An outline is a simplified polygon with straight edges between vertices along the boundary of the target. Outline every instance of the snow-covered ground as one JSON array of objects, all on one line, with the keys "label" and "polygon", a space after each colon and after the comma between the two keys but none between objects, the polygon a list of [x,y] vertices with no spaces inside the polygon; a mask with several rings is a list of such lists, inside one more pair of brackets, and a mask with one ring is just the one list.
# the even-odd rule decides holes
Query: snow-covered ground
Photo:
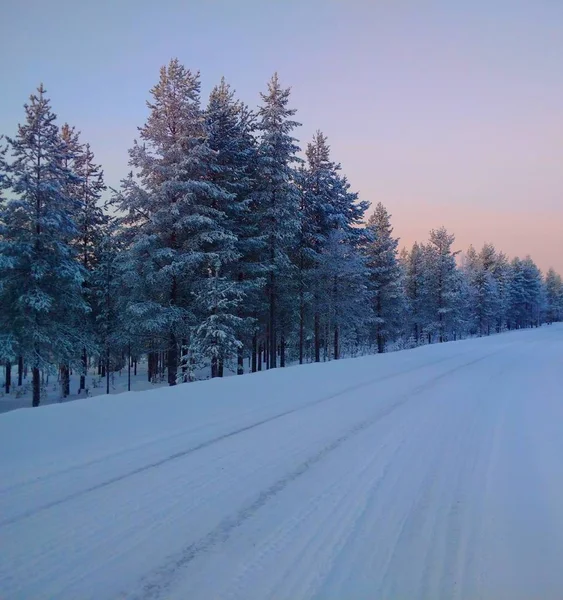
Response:
[{"label": "snow-covered ground", "polygon": [[563,325],[376,356],[285,369],[246,376],[13,411],[0,416],[0,599],[67,599],[309,599],[420,598],[561,599],[563,590]]}]

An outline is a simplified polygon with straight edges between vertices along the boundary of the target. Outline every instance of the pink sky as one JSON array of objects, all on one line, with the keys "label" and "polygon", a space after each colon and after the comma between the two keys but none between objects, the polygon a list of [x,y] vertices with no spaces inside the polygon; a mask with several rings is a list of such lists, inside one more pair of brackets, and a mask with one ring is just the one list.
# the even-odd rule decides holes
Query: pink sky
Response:
[{"label": "pink sky", "polygon": [[0,74],[4,83],[0,103],[0,133],[12,134],[23,117],[23,103],[41,80],[45,83],[58,116],[79,128],[105,168],[107,182],[114,187],[127,172],[127,151],[145,119],[148,92],[158,78],[158,68],[176,56],[191,69],[201,70],[204,97],[223,74],[247,103],[255,107],[270,75],[278,70],[282,83],[293,87],[292,103],[303,126],[298,134],[304,147],[318,128],[328,136],[335,160],[340,161],[354,189],[372,203],[383,202],[392,214],[395,230],[405,243],[426,239],[429,229],[443,225],[457,236],[458,249],[490,241],[511,256],[531,254],[543,271],[551,265],[563,274],[563,3],[558,0],[475,0],[466,3],[447,0],[288,0],[283,2],[166,0],[156,3],[145,0],[100,1],[93,4],[60,0],[50,2],[5,0],[0,25]]}]

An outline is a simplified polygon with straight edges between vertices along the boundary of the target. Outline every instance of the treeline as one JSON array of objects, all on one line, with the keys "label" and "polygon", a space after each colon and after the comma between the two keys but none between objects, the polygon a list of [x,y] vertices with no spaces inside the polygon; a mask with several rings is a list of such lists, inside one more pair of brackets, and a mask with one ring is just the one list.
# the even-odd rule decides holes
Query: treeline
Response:
[{"label": "treeline", "polygon": [[31,369],[34,407],[40,403],[43,373],[60,370],[65,394],[69,393],[69,370],[81,372],[80,389],[84,389],[88,365],[96,364],[106,375],[146,355],[150,380],[165,372],[169,385],[191,380],[202,365],[209,368],[212,377],[222,376],[226,368],[239,373],[388,349],[391,345],[406,347],[558,321],[563,317],[563,288],[560,276],[551,269],[544,278],[530,257],[510,260],[488,243],[478,253],[471,247],[462,261],[456,260],[454,237],[443,228],[431,232],[429,241],[399,253],[388,213],[380,202],[365,223],[369,202],[361,201],[332,157],[326,137],[317,131],[301,159],[290,95],[274,74],[255,111],[238,100],[225,80],[213,89],[206,106],[202,105],[199,75],[172,59],[150,92],[149,115],[129,153],[131,171],[101,208],[106,185],[92,150],[73,127],[57,124],[43,85],[25,106],[25,120],[13,138],[6,136],[0,155],[0,359],[5,365],[7,391],[16,365],[20,385],[23,369]]}]

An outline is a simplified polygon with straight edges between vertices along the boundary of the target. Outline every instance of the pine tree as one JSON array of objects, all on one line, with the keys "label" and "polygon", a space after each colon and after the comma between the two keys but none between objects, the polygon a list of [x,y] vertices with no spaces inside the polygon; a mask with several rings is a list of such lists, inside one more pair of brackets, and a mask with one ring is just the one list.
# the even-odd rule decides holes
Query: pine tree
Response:
[{"label": "pine tree", "polygon": [[389,214],[382,203],[378,203],[373,214],[368,218],[367,228],[372,238],[367,244],[365,250],[369,275],[369,287],[373,309],[375,329],[375,337],[379,354],[385,351],[385,343],[396,336],[401,323],[403,304],[401,289],[400,267],[397,256],[398,238],[394,238]]},{"label": "pine tree", "polygon": [[126,180],[116,202],[119,208],[128,213],[122,223],[135,230],[128,251],[132,273],[131,282],[137,291],[128,308],[142,320],[141,327],[146,335],[152,334],[167,353],[168,385],[175,385],[178,377],[179,348],[188,345],[190,332],[206,313],[208,293],[215,273],[237,258],[236,237],[226,229],[225,203],[233,196],[211,180],[216,168],[216,153],[209,147],[205,125],[205,115],[200,106],[200,75],[186,69],[176,59],[161,69],[159,83],[151,90],[150,115],[140,133],[143,144],[136,142],[130,153],[130,164],[139,174]]},{"label": "pine tree", "polygon": [[548,323],[557,322],[563,320],[563,282],[561,276],[555,272],[553,268],[550,268],[547,273],[545,279],[546,301],[546,319]]},{"label": "pine tree", "polygon": [[260,214],[264,245],[263,262],[267,270],[267,343],[269,350],[269,368],[275,368],[277,364],[277,346],[279,341],[283,353],[286,331],[277,331],[281,324],[280,290],[288,283],[292,266],[289,254],[297,238],[299,227],[298,215],[299,195],[296,183],[295,165],[299,163],[297,141],[292,135],[293,130],[300,125],[292,119],[297,110],[289,108],[290,89],[281,87],[276,73],[268,84],[268,92],[261,94],[262,104],[258,110],[257,129],[260,135],[258,154],[258,181],[254,200],[256,209]]},{"label": "pine tree", "polygon": [[0,254],[15,267],[8,271],[2,286],[12,308],[12,335],[16,342],[18,352],[32,368],[33,386],[33,406],[40,403],[40,371],[54,364],[71,364],[86,343],[79,322],[88,309],[82,295],[83,270],[77,261],[75,251],[71,244],[78,234],[74,219],[79,203],[67,193],[79,179],[65,166],[68,157],[42,84],[25,106],[26,122],[19,126],[16,138],[7,138],[11,159],[6,165],[6,184],[15,196],[4,207],[0,220],[5,228]]},{"label": "pine tree", "polygon": [[208,297],[212,299],[213,312],[208,317],[218,320],[220,310],[224,328],[229,322],[235,329],[224,331],[208,349],[218,360],[217,368],[212,367],[212,375],[222,373],[222,362],[228,358],[229,353],[236,349],[238,375],[243,373],[244,346],[250,348],[253,337],[252,333],[256,326],[256,313],[264,283],[262,267],[259,261],[262,246],[257,213],[254,209],[252,195],[256,183],[257,155],[256,141],[252,134],[255,126],[253,113],[240,101],[236,99],[229,85],[223,80],[212,90],[206,112],[206,130],[209,147],[216,153],[212,181],[220,186],[231,195],[222,208],[226,216],[225,228],[236,237],[235,248],[238,259],[224,266],[222,274],[214,273]]},{"label": "pine tree", "polygon": [[340,166],[330,160],[330,148],[323,133],[317,130],[312,142],[308,144],[306,151],[307,165],[300,173],[301,196],[299,242],[295,260],[298,268],[299,306],[299,352],[300,362],[303,362],[307,308],[313,312],[314,360],[319,363],[322,340],[321,306],[326,300],[326,292],[318,275],[318,269],[330,236],[334,230],[333,215],[335,211],[335,197],[339,187],[339,176]]},{"label": "pine tree", "polygon": [[448,340],[448,332],[453,332],[453,317],[459,297],[457,293],[455,254],[451,247],[455,239],[454,235],[448,233],[445,228],[441,227],[437,230],[431,230],[429,243],[426,249],[426,263],[425,267],[428,273],[428,305],[431,315],[429,326],[429,334],[436,332],[441,343]]},{"label": "pine tree", "polygon": [[428,274],[425,268],[425,247],[415,241],[410,251],[403,257],[405,277],[404,278],[404,293],[406,298],[410,324],[412,334],[416,344],[420,343],[424,331],[428,322],[427,295],[428,291],[427,278]]}]

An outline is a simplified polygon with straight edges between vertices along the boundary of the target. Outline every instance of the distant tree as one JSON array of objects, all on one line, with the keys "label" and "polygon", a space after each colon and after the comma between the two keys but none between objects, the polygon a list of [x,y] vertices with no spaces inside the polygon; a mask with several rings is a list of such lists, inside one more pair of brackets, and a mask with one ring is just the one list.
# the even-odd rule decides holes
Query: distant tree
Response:
[{"label": "distant tree", "polygon": [[560,321],[563,319],[563,282],[561,276],[552,269],[554,268],[550,268],[547,273],[545,279],[546,303],[546,318],[549,323]]},{"label": "distant tree", "polygon": [[375,337],[379,354],[384,352],[386,341],[395,338],[401,326],[404,305],[401,286],[400,267],[397,254],[398,239],[392,236],[393,229],[390,222],[390,216],[382,203],[378,203],[373,214],[368,218],[367,229],[371,236],[365,247],[369,281],[369,290],[373,308],[375,331]]},{"label": "distant tree", "polygon": [[452,333],[454,321],[453,317],[459,297],[457,293],[457,279],[455,257],[457,253],[452,251],[452,246],[455,239],[454,235],[448,233],[445,227],[430,231],[430,238],[425,254],[425,269],[427,273],[427,300],[430,311],[430,322],[428,326],[429,334],[436,333],[440,342],[448,340],[448,333]]}]

